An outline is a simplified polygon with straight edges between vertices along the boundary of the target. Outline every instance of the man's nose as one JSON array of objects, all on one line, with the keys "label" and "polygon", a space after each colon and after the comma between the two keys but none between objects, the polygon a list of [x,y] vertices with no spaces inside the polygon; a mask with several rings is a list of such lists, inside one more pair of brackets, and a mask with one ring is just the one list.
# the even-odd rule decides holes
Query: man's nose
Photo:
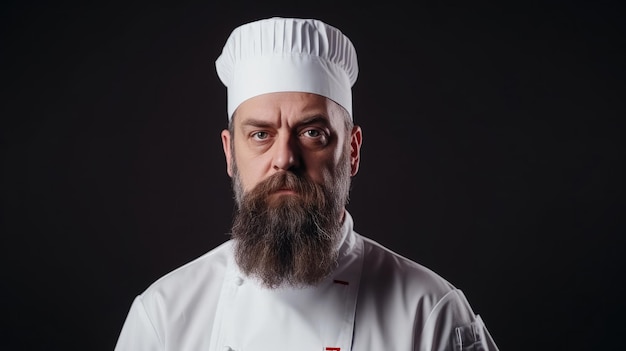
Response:
[{"label": "man's nose", "polygon": [[299,150],[297,142],[293,136],[289,135],[290,136],[286,135],[278,138],[274,147],[273,168],[278,171],[279,170],[287,171],[292,170],[298,167],[300,163],[300,159]]}]

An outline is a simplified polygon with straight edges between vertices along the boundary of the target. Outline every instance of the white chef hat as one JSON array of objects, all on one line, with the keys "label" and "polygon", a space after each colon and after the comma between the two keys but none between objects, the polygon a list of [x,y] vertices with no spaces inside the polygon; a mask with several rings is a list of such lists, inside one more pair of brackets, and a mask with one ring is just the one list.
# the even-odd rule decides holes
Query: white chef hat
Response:
[{"label": "white chef hat", "polygon": [[352,117],[352,95],[351,88],[357,79],[358,71],[356,52],[350,40],[338,29],[319,20],[274,17],[256,21],[242,25],[233,30],[215,64],[219,78],[227,88],[227,107],[229,121],[238,106],[244,101],[255,96],[267,93],[291,91],[315,93],[331,99],[346,109]]}]

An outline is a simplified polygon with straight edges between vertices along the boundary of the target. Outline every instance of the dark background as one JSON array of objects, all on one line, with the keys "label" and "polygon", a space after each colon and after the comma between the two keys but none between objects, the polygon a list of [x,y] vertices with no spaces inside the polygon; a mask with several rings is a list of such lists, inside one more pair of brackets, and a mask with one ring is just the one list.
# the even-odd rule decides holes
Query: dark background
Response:
[{"label": "dark background", "polygon": [[5,350],[112,350],[133,298],[160,276],[198,256],[227,239],[233,204],[218,133],[226,126],[226,95],[213,66],[230,31],[243,22],[270,16],[318,17],[340,28],[355,43],[360,62],[360,75],[354,89],[354,120],[364,128],[361,169],[354,180],[350,208],[357,231],[438,272],[464,291],[502,350],[613,350],[622,346],[626,324],[624,236],[624,12],[617,1],[464,3],[457,5],[397,5],[391,2],[365,3],[278,2],[257,4],[230,1],[219,4],[111,3],[86,5],[58,2],[5,2],[1,11],[1,136],[2,343]]}]

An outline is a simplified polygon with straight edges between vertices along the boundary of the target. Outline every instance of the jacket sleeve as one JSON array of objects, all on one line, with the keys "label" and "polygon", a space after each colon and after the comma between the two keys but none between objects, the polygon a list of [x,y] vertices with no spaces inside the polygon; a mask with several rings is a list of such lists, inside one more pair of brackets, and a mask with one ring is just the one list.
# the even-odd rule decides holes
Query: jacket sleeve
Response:
[{"label": "jacket sleeve", "polygon": [[498,351],[498,348],[486,328],[480,316],[475,314],[461,290],[455,289],[446,294],[435,306],[428,317],[424,325],[415,349],[419,351]]},{"label": "jacket sleeve", "polygon": [[146,311],[142,301],[141,296],[137,296],[133,302],[123,326],[115,347],[114,351],[154,351],[163,350],[162,343]]}]

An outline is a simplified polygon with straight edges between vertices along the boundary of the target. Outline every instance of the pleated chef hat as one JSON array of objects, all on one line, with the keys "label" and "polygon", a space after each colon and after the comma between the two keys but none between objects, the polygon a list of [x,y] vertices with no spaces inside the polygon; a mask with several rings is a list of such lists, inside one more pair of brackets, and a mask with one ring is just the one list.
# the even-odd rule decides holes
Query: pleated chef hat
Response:
[{"label": "pleated chef hat", "polygon": [[229,121],[238,106],[244,101],[255,96],[272,92],[285,92],[290,91],[315,93],[326,97],[338,103],[352,115],[352,94],[351,89],[357,78],[358,70],[356,52],[350,40],[338,29],[319,20],[274,17],[245,24],[234,29],[227,40],[222,52],[215,63],[219,78],[227,88],[227,107]]}]

